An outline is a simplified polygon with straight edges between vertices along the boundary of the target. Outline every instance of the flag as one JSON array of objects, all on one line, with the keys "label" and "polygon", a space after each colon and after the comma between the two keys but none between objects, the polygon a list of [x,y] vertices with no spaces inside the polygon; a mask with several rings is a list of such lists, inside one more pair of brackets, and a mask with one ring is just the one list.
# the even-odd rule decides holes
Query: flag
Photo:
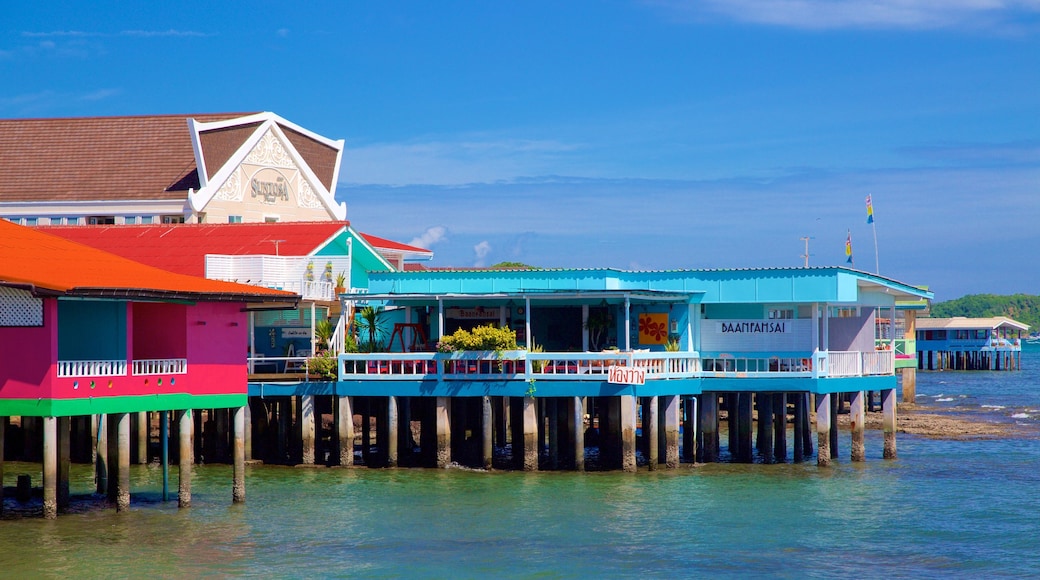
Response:
[{"label": "flag", "polygon": [[847,257],[846,263],[853,264],[852,250],[851,235],[850,229],[847,234],[847,239],[845,245],[845,254]]},{"label": "flag", "polygon": [[867,224],[873,224],[874,220],[873,210],[871,197],[869,194],[866,198],[867,220]]}]

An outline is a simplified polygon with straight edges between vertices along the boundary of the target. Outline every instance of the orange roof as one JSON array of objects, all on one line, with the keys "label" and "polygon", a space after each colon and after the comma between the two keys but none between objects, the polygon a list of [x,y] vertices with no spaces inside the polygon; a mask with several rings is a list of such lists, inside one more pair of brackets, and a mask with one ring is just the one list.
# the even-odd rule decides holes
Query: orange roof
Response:
[{"label": "orange roof", "polygon": [[197,276],[205,276],[205,254],[307,256],[350,224],[345,221],[325,221],[318,222],[239,223],[235,224],[183,224],[92,226],[45,226],[38,228],[42,231],[172,272]]},{"label": "orange roof", "polygon": [[149,200],[187,199],[188,188],[200,188],[188,119],[209,122],[240,117],[248,113],[0,120],[0,176],[0,202],[48,201]]},{"label": "orange roof", "polygon": [[295,301],[298,297],[291,293],[248,285],[218,281],[180,274],[149,266],[94,248],[76,243],[30,228],[0,220],[0,285],[33,287],[36,293],[54,293],[78,296],[163,298],[211,301]]}]

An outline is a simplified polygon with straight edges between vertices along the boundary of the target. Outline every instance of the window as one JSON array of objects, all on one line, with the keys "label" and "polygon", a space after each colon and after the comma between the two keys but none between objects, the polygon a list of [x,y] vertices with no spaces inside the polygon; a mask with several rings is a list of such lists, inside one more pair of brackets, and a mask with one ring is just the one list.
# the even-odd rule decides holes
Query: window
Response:
[{"label": "window", "polygon": [[137,222],[137,217],[135,216],[128,216],[124,217],[124,224],[131,225],[136,224]]},{"label": "window", "polygon": [[228,218],[228,223],[242,223],[242,216],[238,215],[229,215]]},{"label": "window", "polygon": [[276,223],[280,220],[278,216],[264,216],[264,222],[267,223]]},{"label": "window", "polygon": [[141,216],[140,219],[140,223],[143,224],[153,224],[154,222],[154,217],[152,216]]},{"label": "window", "polygon": [[80,225],[81,222],[79,217],[68,217],[66,218],[65,219],[65,224],[70,225]]},{"label": "window", "polygon": [[969,330],[955,330],[955,340],[965,340],[969,339]]},{"label": "window", "polygon": [[27,217],[29,218],[24,218],[24,225],[29,226],[36,226],[38,222],[38,218],[34,217]]},{"label": "window", "polygon": [[196,216],[196,220],[198,224],[206,223],[206,213],[204,212],[198,212]]},{"label": "window", "polygon": [[185,223],[185,219],[183,215],[162,215],[161,218],[161,223],[166,224],[178,224]]},{"label": "window", "polygon": [[858,307],[831,307],[830,312],[830,316],[836,318],[850,318],[858,316]]},{"label": "window", "polygon": [[87,219],[87,225],[115,225],[115,216],[89,216]]},{"label": "window", "polygon": [[980,329],[975,331],[975,338],[978,339],[983,340],[987,338],[987,330],[983,329]]},{"label": "window", "polygon": [[769,312],[769,319],[794,319],[794,309],[771,309]]}]

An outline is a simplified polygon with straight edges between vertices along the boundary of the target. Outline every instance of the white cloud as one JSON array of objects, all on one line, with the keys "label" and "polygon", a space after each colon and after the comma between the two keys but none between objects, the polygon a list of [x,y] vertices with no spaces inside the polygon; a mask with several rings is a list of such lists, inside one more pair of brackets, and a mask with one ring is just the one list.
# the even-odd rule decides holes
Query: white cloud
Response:
[{"label": "white cloud", "polygon": [[411,240],[408,245],[429,249],[434,245],[444,240],[448,230],[442,226],[433,226],[424,231],[421,235]]},{"label": "white cloud", "polygon": [[1036,16],[1040,11],[1040,1],[1036,0],[652,0],[651,3],[662,7],[681,18],[703,19],[712,15],[719,15],[743,22],[806,29],[875,28],[915,29],[934,29],[956,27],[982,27],[1005,28],[1013,27],[1022,15]]},{"label": "white cloud", "polygon": [[115,33],[72,30],[38,31],[23,31],[21,36],[30,38],[69,37],[77,38],[126,36],[135,37],[205,37],[211,35],[197,31],[170,29],[166,30],[125,30]]},{"label": "white cloud", "polygon": [[474,264],[475,267],[481,267],[486,266],[485,259],[491,250],[491,245],[486,239],[473,247],[476,256],[476,260]]},{"label": "white cloud", "polygon": [[523,176],[553,173],[561,158],[577,150],[579,146],[548,140],[501,138],[464,138],[454,141],[432,139],[400,143],[377,143],[354,148],[348,147],[344,154],[344,182],[357,184],[404,185],[408,184],[453,185],[507,181]]}]

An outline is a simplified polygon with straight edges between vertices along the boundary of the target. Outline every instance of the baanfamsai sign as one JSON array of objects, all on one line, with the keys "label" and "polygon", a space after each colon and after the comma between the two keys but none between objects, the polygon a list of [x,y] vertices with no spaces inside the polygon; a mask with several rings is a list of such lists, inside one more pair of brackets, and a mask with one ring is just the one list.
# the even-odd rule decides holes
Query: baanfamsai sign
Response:
[{"label": "baanfamsai sign", "polygon": [[608,383],[614,384],[645,385],[645,376],[646,372],[644,368],[629,367],[613,365],[608,368]]}]

